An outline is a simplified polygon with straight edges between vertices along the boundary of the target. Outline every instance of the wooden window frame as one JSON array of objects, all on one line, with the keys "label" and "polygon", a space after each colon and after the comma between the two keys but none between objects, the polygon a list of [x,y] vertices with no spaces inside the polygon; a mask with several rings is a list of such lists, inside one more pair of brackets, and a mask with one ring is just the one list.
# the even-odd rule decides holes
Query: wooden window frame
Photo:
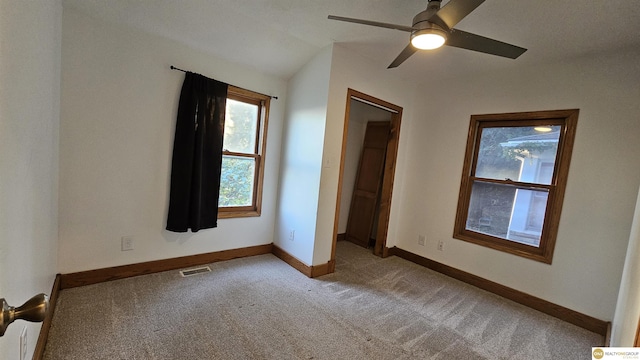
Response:
[{"label": "wooden window frame", "polygon": [[[454,230],[454,238],[545,263],[551,264],[553,256],[568,175],[579,111],[578,109],[543,111],[497,114],[472,115],[469,128]],[[545,126],[560,124],[561,128],[552,180],[550,185],[535,184],[535,189],[546,189],[548,193],[548,199],[539,247],[524,244],[466,229],[472,187],[475,181],[487,182],[519,188],[532,188],[531,184],[518,182],[507,179],[499,180],[475,177],[476,166],[481,133],[481,128],[506,127]]]},{"label": "wooden window frame", "polygon": [[228,218],[251,217],[257,217],[261,215],[265,157],[269,113],[271,97],[244,89],[229,85],[227,99],[231,99],[259,106],[258,107],[258,121],[256,135],[255,150],[253,154],[232,152],[223,150],[222,156],[233,156],[251,158],[255,160],[255,167],[253,195],[253,203],[249,206],[241,206],[225,207],[219,206],[218,211],[218,219]]}]

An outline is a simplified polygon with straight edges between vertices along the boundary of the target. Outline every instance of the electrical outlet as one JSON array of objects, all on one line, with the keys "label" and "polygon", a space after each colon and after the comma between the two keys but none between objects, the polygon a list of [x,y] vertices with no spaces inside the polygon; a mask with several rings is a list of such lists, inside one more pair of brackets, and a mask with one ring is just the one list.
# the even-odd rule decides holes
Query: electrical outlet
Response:
[{"label": "electrical outlet", "polygon": [[295,230],[291,229],[289,232],[289,241],[294,241],[295,239]]},{"label": "electrical outlet", "polygon": [[444,249],[444,243],[441,239],[439,242],[438,240],[437,246],[437,250],[439,251],[443,251]]},{"label": "electrical outlet", "polygon": [[425,236],[423,235],[418,235],[418,245],[425,246]]},{"label": "electrical outlet", "polygon": [[27,360],[27,350],[28,346],[27,341],[27,327],[25,326],[22,331],[20,337],[20,360]]},{"label": "electrical outlet", "polygon": [[121,251],[129,251],[134,249],[134,240],[133,236],[123,236],[121,239]]}]

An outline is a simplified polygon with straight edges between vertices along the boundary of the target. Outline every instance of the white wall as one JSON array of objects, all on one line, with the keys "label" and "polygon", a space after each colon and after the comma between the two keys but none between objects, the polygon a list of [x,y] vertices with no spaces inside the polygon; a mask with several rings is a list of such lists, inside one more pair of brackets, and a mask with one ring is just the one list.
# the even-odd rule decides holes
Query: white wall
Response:
[{"label": "white wall", "polygon": [[[334,44],[332,62],[323,155],[323,165],[320,186],[320,195],[313,260],[314,265],[325,263],[330,259],[333,240],[334,218],[336,209],[338,184],[347,96],[347,90],[350,88],[381,99],[404,108],[401,127],[396,176],[404,171],[403,159],[405,155],[404,137],[413,115],[411,107],[413,87],[395,77],[392,71],[381,69],[373,65],[366,59],[346,49],[338,44]],[[396,239],[398,216],[398,197],[401,190],[399,182],[394,182],[387,246],[394,246]]]},{"label": "white wall", "polygon": [[[50,294],[56,272],[58,177],[58,139],[60,108],[60,59],[62,7],[59,1],[26,1],[0,0],[0,244],[0,298],[5,298],[10,305],[19,306],[32,296],[41,293]],[[12,324],[0,341],[0,359],[19,359],[19,337],[23,328],[27,326],[28,358],[32,356],[41,325],[18,320]]]},{"label": "white wall", "polygon": [[[417,92],[415,112],[417,117],[410,132],[403,132],[406,148],[407,165],[397,178],[404,185],[399,226],[398,247],[603,320],[613,320],[614,311],[640,178],[640,144],[638,140],[640,104],[640,65],[637,52],[614,55],[595,55],[574,61],[531,68],[506,70],[500,73],[480,74],[474,78],[440,80],[437,94],[432,87]],[[452,238],[466,139],[471,114],[563,109],[580,108],[577,131],[553,263],[549,265],[479,246]],[[426,246],[417,245],[417,234],[426,234]],[[437,240],[444,240],[444,252],[436,251]],[[427,90],[430,95],[429,102],[417,101]]]},{"label": "white wall", "polygon": [[[286,82],[243,66],[227,62],[170,40],[140,32],[134,29],[102,22],[65,7],[63,16],[62,71],[62,99],[60,141],[60,223],[59,272],[66,273],[271,243],[273,235],[281,136],[286,95]],[[262,217],[218,220],[218,228],[178,234],[165,231],[171,159],[178,99],[184,76],[182,72],[168,69],[172,65],[254,91],[279,96],[271,104],[266,156]],[[133,236],[135,250],[120,252],[121,236]]]},{"label": "white wall", "polygon": [[626,347],[633,347],[640,316],[640,280],[640,191],[638,194],[631,231],[618,298],[615,314],[612,326],[611,342],[611,346]]},{"label": "white wall", "polygon": [[[316,224],[322,157],[323,138],[325,131],[326,112],[332,49],[328,46],[302,68],[288,83],[288,101],[286,113],[286,126],[284,130],[279,194],[278,213],[274,243],[281,248],[307,265],[312,265],[313,249],[315,240]],[[293,230],[294,238],[290,241],[290,234]]]}]

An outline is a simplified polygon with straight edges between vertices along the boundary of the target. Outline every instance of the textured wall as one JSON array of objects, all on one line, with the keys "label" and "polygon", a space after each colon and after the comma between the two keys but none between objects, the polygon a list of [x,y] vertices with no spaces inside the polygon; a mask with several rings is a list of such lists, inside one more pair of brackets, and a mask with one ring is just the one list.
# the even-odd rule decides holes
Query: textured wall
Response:
[{"label": "textured wall", "polygon": [[[439,82],[438,92],[430,92],[431,102],[416,101],[416,120],[410,133],[403,139],[408,147],[406,172],[400,174],[397,180],[403,182],[404,196],[401,200],[400,231],[398,246],[404,249],[600,319],[611,321],[613,317],[640,177],[640,169],[637,165],[640,151],[638,114],[640,110],[640,66],[637,61],[637,53],[618,53],[587,57],[569,62],[550,64],[533,68],[520,68]],[[452,238],[463,161],[470,116],[476,114],[565,109],[580,108],[577,131],[553,262],[548,265],[458,240]],[[417,244],[417,234],[425,234],[427,242],[424,247]],[[444,251],[437,251],[437,241],[444,241]],[[417,97],[429,90],[416,91]]]},{"label": "textured wall", "polygon": [[639,192],[636,204],[634,215],[625,262],[616,309],[615,315],[612,326],[612,346],[627,347],[633,347],[640,317],[640,284],[640,192]]},{"label": "textured wall", "polygon": [[[0,7],[0,298],[5,298],[10,305],[18,306],[37,293],[50,293],[56,271],[58,227],[58,140],[60,105],[60,59],[62,6],[59,1],[23,1],[1,0]],[[23,328],[27,326],[27,358],[31,358],[41,325],[16,320],[0,340],[0,359],[19,359],[19,337]]]},{"label": "textured wall", "polygon": [[[60,272],[65,273],[271,243],[274,230],[277,184],[286,84],[284,80],[265,75],[245,66],[226,62],[213,55],[199,52],[176,42],[128,28],[92,19],[76,11],[64,8],[63,20],[61,143],[60,150]],[[168,69],[170,65],[200,73],[212,78],[255,91],[280,96],[271,105],[267,145],[262,216],[237,219],[220,219],[217,228],[179,234],[163,230],[166,224],[171,158],[178,99],[184,76],[182,72]],[[135,250],[123,252],[119,250],[122,236],[133,236]]]},{"label": "textured wall", "polygon": [[[327,101],[332,48],[328,46],[302,68],[288,83],[288,101],[286,115],[286,125],[283,136],[282,166],[281,167],[277,223],[274,243],[309,266],[313,264],[313,252],[315,237],[320,178],[322,163],[322,150],[325,131]],[[289,237],[292,230],[294,234],[293,241]]]}]

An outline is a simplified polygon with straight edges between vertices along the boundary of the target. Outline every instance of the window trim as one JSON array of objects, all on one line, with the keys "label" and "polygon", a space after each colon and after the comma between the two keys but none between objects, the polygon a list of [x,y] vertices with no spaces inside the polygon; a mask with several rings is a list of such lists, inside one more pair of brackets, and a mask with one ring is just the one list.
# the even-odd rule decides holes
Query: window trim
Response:
[{"label": "window trim", "polygon": [[231,207],[218,207],[218,219],[246,217],[257,217],[261,215],[265,159],[269,113],[271,97],[248,90],[229,85],[228,90],[227,99],[231,99],[253,104],[258,106],[258,118],[255,153],[242,153],[223,151],[222,156],[234,156],[252,158],[256,161],[255,167],[253,197],[253,203],[251,206]]},{"label": "window trim", "polygon": [[[543,111],[497,114],[472,115],[468,133],[453,237],[457,239],[549,264],[552,262],[555,245],[560,219],[573,147],[579,110],[575,109]],[[553,177],[550,185],[535,184],[535,189],[548,189],[548,199],[539,247],[519,243],[466,229],[472,186],[476,180],[521,188],[531,187],[532,184],[509,180],[495,180],[475,177],[480,136],[482,128],[502,126],[512,127],[531,126],[549,125],[561,125]]]}]

